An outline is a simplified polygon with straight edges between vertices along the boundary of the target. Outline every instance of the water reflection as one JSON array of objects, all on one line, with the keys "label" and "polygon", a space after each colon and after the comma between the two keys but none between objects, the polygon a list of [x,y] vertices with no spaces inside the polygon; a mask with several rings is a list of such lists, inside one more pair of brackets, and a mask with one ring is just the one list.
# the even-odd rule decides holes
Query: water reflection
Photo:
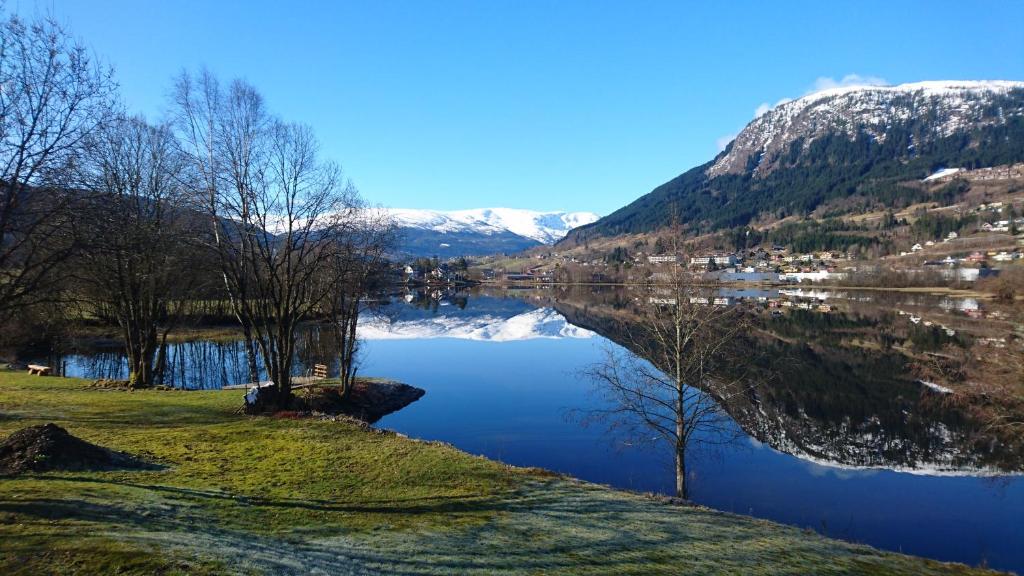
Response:
[{"label": "water reflection", "polygon": [[[977,302],[942,307],[918,294],[899,299],[895,307],[869,295],[816,290],[748,291],[725,290],[696,299],[708,305],[746,305],[761,314],[762,322],[746,337],[750,362],[763,373],[751,378],[748,392],[720,399],[725,409],[747,434],[773,448],[812,462],[855,468],[884,468],[926,474],[995,475],[1024,470],[1020,436],[995,430],[981,411],[952,402],[945,388],[920,379],[919,359],[943,355],[948,348],[967,348],[987,341],[983,335],[999,329],[988,323],[973,335],[949,313],[978,309]],[[570,321],[624,346],[631,345],[626,334],[637,315],[630,309],[662,303],[663,299],[636,294],[626,306],[620,294],[605,304],[586,298],[581,301],[569,294],[555,299],[554,307]],[[993,310],[989,317],[1003,317]]]},{"label": "water reflection", "polygon": [[[1024,570],[1024,522],[1024,484],[1018,476],[992,476],[1022,470],[1022,450],[988,435],[974,414],[921,385],[908,359],[963,346],[976,353],[1011,349],[1021,324],[1013,311],[975,300],[914,294],[798,290],[727,290],[713,294],[757,309],[763,323],[751,341],[766,355],[788,359],[771,367],[782,375],[723,405],[748,438],[696,463],[692,471],[693,499],[716,508],[764,517],[893,550],[976,564],[983,560],[998,568]],[[647,305],[648,292],[621,289],[569,290],[549,289],[508,292],[398,294],[384,307],[388,314],[367,320],[362,373],[404,381],[427,390],[427,396],[409,408],[384,418],[378,425],[416,437],[450,442],[462,449],[522,466],[538,466],[625,488],[672,493],[671,453],[637,449],[600,429],[584,428],[566,418],[567,411],[597,406],[591,383],[576,379],[579,369],[599,359],[603,343],[616,341],[619,323],[628,321],[633,307]],[[238,341],[207,340],[173,344],[167,383],[190,388],[216,387],[247,380],[244,351]],[[82,346],[62,358],[67,374],[96,378],[125,377],[124,360],[117,349]],[[335,370],[329,333],[310,325],[302,332],[295,372],[326,362]]]},{"label": "water reflection", "polygon": [[[167,364],[162,379],[162,385],[186,389],[219,389],[224,386],[249,382],[249,372],[243,340],[218,338],[190,340],[168,343]],[[100,347],[78,344],[65,354],[56,353],[50,363],[56,366],[62,375],[92,379],[125,380],[128,373],[127,361],[122,348],[108,346]],[[316,364],[327,364],[335,372],[337,363],[334,353],[332,332],[311,324],[300,331],[293,371],[295,375],[304,375]],[[259,379],[266,379],[266,369],[259,365]]]}]

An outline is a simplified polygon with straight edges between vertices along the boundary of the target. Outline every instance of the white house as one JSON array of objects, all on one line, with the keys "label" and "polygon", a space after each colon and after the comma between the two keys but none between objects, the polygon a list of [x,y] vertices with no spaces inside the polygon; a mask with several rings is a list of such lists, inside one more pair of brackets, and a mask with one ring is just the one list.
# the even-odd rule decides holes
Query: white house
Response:
[{"label": "white house", "polygon": [[730,266],[736,264],[737,260],[735,254],[731,254],[727,255],[718,255],[714,256],[714,261],[716,265],[725,266]]},{"label": "white house", "polygon": [[678,260],[676,255],[661,255],[659,256],[648,256],[647,258],[649,263],[655,264],[668,263],[674,263]]}]

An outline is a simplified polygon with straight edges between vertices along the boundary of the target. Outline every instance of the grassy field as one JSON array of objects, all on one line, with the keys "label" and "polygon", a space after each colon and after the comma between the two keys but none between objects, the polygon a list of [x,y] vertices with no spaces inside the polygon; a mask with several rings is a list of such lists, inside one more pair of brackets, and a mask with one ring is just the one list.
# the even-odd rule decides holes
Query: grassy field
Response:
[{"label": "grassy field", "polygon": [[67,574],[685,574],[967,574],[981,571],[894,554],[820,537],[814,533],[703,508],[668,505],[661,500],[504,465],[439,444],[422,442],[344,422],[244,416],[238,412],[242,391],[125,391],[90,388],[87,381],[0,372],[0,437],[32,424],[53,422],[94,443],[135,454],[162,465],[160,470],[38,474],[0,479],[0,574]]}]

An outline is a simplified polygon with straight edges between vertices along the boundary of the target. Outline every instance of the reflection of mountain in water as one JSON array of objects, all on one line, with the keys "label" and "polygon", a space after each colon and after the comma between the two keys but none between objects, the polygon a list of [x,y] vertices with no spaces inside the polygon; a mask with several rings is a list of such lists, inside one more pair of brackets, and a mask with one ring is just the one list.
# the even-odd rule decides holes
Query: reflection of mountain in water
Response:
[{"label": "reflection of mountain in water", "polygon": [[[758,363],[778,376],[753,387],[745,396],[731,398],[723,407],[751,436],[777,450],[824,465],[860,468],[884,468],[924,474],[965,475],[991,475],[1024,471],[1024,459],[1011,445],[991,437],[982,426],[956,407],[944,404],[941,396],[923,388],[911,374],[904,355],[884,347],[849,346],[839,333],[859,330],[858,338],[872,332],[881,340],[893,336],[875,320],[841,314],[814,317],[809,313],[787,316],[784,325],[773,325],[771,320],[766,321],[764,334],[750,335],[750,346],[760,352]],[[619,343],[625,344],[624,330],[630,319],[621,309],[561,302],[554,306],[571,322]]]},{"label": "reflection of mountain in water", "polygon": [[443,338],[455,338],[471,340],[485,340],[502,342],[540,338],[590,338],[594,333],[568,323],[564,317],[549,307],[534,308],[525,301],[517,298],[499,298],[479,297],[462,306],[443,301],[436,306],[419,307],[411,305],[403,305],[394,315],[368,318],[359,325],[359,336],[369,340]]}]

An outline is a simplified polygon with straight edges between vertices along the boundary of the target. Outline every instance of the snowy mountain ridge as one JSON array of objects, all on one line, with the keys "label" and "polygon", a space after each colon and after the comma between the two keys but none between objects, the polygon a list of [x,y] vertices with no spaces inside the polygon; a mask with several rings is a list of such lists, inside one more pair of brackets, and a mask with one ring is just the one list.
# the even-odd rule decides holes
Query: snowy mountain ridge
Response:
[{"label": "snowy mountain ridge", "polygon": [[573,228],[596,221],[600,216],[590,212],[570,212],[558,211],[546,212],[507,208],[481,208],[468,210],[448,211],[409,209],[387,209],[391,215],[401,227],[413,228],[438,232],[443,234],[456,233],[474,233],[488,236],[504,233],[510,233],[545,244],[552,244],[562,238]]},{"label": "snowy mountain ridge", "polygon": [[774,169],[777,158],[801,138],[804,150],[817,138],[830,133],[844,133],[852,139],[861,129],[880,142],[884,141],[888,130],[899,123],[922,117],[932,118],[931,137],[945,137],[967,127],[1004,123],[1009,116],[1024,116],[1024,109],[1019,107],[1001,108],[995,116],[985,115],[994,98],[1018,90],[1024,90],[1024,81],[926,81],[892,86],[846,86],[822,90],[794,100],[783,101],[748,124],[734,140],[726,153],[722,154],[706,172],[709,179],[726,174],[743,174],[754,164],[753,175],[762,175]]}]

